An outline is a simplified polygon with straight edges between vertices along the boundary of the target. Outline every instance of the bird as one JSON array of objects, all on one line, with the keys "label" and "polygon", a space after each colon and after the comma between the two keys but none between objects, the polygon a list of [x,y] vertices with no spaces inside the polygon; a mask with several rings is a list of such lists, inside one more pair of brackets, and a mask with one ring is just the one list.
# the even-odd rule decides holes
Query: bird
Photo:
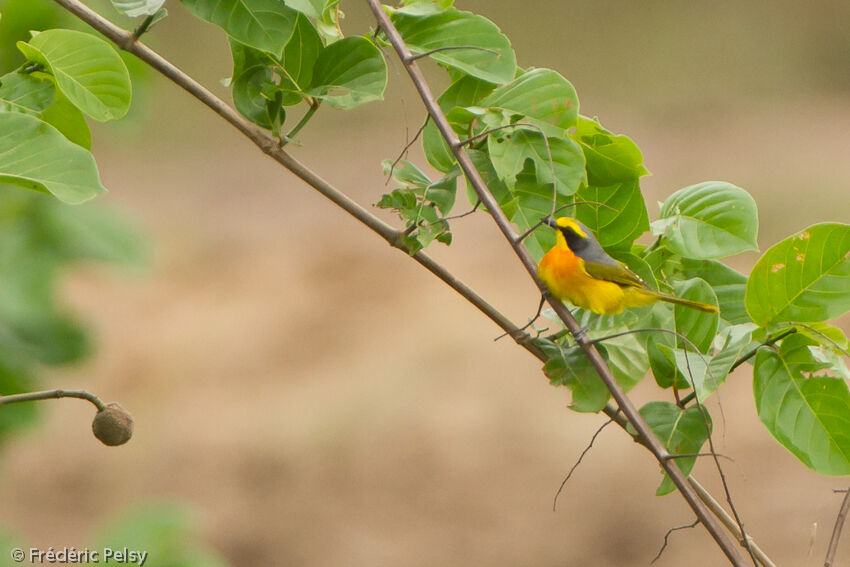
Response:
[{"label": "bird", "polygon": [[556,230],[556,243],[542,258],[538,266],[538,276],[551,295],[559,301],[566,301],[576,306],[600,315],[611,315],[621,313],[625,308],[644,306],[660,300],[710,313],[718,313],[717,306],[686,299],[652,289],[646,282],[624,264],[610,256],[602,247],[593,233],[582,223],[572,217],[546,217],[542,222]]}]

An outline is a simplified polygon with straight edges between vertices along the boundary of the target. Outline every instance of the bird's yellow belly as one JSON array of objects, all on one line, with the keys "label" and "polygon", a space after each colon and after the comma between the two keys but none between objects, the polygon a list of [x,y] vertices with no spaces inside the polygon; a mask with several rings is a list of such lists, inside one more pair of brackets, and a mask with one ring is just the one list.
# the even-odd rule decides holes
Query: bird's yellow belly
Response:
[{"label": "bird's yellow belly", "polygon": [[620,313],[626,305],[626,298],[622,287],[615,283],[590,277],[584,268],[582,260],[576,257],[571,251],[556,248],[550,250],[542,259],[538,268],[538,275],[554,297],[562,301],[567,301],[581,308],[603,315],[607,315]]}]

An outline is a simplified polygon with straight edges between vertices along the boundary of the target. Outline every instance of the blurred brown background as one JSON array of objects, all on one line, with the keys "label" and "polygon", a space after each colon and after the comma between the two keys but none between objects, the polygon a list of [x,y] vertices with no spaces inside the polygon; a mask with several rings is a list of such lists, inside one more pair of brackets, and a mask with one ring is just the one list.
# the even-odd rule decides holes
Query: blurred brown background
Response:
[{"label": "blurred brown background", "polygon": [[[131,211],[153,240],[151,269],[136,275],[99,268],[78,270],[67,279],[66,298],[96,329],[98,352],[86,365],[48,376],[47,385],[85,388],[126,406],[136,418],[136,436],[126,447],[107,449],[87,430],[92,410],[83,402],[49,402],[44,421],[5,447],[0,462],[2,524],[34,546],[85,546],[96,526],[131,505],[158,500],[184,502],[197,512],[200,537],[236,566],[648,565],[668,528],[693,520],[679,496],[654,497],[660,474],[650,456],[613,427],[605,431],[552,510],[552,499],[561,481],[603,418],[566,411],[569,393],[549,387],[536,360],[507,340],[493,341],[500,331],[444,285],[281,169],[190,97],[158,76],[135,102],[132,121],[96,128],[94,151],[110,194],[100,199]],[[584,112],[639,143],[652,176],[642,182],[651,216],[657,216],[656,202],[680,187],[711,179],[730,181],[751,191],[760,207],[762,249],[815,221],[849,221],[847,190],[850,185],[850,4],[843,2],[708,3],[551,1],[529,3],[457,0],[458,7],[487,15],[512,39],[520,65],[555,67],[575,84]],[[816,565],[822,560],[845,480],[817,477],[776,444],[756,418],[746,365],[719,392],[725,421],[714,403],[718,450],[736,460],[724,465],[736,503],[752,535],[779,565]],[[323,109],[291,152],[366,206],[386,191],[379,160],[396,156],[425,114],[397,63],[392,62],[386,100],[348,113]],[[436,243],[430,252],[519,323],[531,316],[538,294],[487,217],[475,215],[454,224],[455,242],[449,249]],[[226,41],[217,28],[194,21],[172,0],[169,18],[148,37],[149,44],[224,96],[219,80],[231,73]],[[658,565],[723,565],[725,560],[702,529],[677,532]],[[343,1],[347,33],[365,33],[371,24],[363,2]],[[704,461],[695,474],[718,495],[715,471]],[[650,378],[634,392],[639,404],[660,394]],[[744,270],[758,257],[752,253],[734,260]],[[845,542],[838,564],[850,564],[850,543]]]}]

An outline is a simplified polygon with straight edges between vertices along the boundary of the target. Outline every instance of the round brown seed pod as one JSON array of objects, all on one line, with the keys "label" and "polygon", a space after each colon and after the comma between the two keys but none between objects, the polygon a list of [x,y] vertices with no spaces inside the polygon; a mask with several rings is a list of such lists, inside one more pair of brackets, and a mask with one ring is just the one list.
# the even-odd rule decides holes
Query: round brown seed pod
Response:
[{"label": "round brown seed pod", "polygon": [[102,410],[98,411],[92,423],[92,429],[95,437],[107,446],[115,446],[124,444],[132,437],[133,431],[134,421],[131,415],[118,402],[109,402]]}]

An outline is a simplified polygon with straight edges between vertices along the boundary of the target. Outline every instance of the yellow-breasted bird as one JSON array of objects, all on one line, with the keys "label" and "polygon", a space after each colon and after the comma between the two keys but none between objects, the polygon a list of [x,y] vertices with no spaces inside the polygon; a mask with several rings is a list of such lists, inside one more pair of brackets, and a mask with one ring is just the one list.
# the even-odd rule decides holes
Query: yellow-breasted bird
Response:
[{"label": "yellow-breasted bird", "polygon": [[568,217],[547,218],[543,222],[556,230],[556,243],[542,258],[538,267],[538,276],[555,299],[567,301],[581,308],[603,315],[617,314],[627,307],[643,306],[659,300],[713,313],[719,312],[716,306],[685,299],[654,290],[624,264],[608,255],[588,228],[573,218]]}]

